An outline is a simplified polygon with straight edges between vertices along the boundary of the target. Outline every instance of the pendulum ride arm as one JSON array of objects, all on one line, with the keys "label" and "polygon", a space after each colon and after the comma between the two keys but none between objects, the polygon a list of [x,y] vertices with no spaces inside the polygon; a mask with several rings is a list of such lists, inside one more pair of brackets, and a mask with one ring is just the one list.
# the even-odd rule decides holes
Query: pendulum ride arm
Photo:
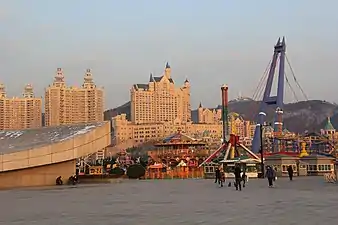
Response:
[{"label": "pendulum ride arm", "polygon": [[227,144],[225,142],[224,144],[220,144],[222,145],[213,153],[208,157],[207,158],[207,159],[200,164],[199,167],[203,166],[204,164],[210,162],[224,149]]}]

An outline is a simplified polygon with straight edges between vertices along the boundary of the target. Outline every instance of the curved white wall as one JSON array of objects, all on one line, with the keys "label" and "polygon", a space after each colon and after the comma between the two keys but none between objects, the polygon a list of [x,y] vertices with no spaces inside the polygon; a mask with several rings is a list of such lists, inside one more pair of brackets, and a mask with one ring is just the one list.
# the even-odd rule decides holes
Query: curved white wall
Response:
[{"label": "curved white wall", "polygon": [[4,154],[0,155],[0,172],[10,171],[15,170],[29,168],[46,165],[63,162],[78,158],[89,154],[94,153],[106,147],[111,144],[110,126],[110,122],[106,122],[105,124],[92,130],[87,133],[76,136],[68,140],[41,147],[30,149],[12,153]]}]

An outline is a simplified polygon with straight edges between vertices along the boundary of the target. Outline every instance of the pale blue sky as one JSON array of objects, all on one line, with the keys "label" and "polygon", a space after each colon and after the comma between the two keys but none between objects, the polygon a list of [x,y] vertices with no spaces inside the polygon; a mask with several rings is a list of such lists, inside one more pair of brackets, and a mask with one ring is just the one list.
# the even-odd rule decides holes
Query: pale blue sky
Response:
[{"label": "pale blue sky", "polygon": [[[220,84],[227,83],[230,87],[230,97],[235,98],[240,91],[243,95],[251,96],[272,55],[273,47],[278,37],[285,35],[287,43],[287,54],[298,79],[310,99],[322,99],[338,102],[336,92],[338,81],[338,1],[296,0],[273,1],[269,0],[215,0],[211,1],[203,0],[100,0],[95,1],[89,0],[0,0],[0,81],[6,84],[9,96],[21,94],[23,86],[27,83],[32,83],[38,95],[43,95],[43,89],[52,82],[56,68],[63,67],[67,82],[72,85],[81,85],[85,68],[91,68],[97,84],[106,88],[106,108],[117,106],[129,100],[129,89],[133,83],[147,83],[150,71],[160,76],[167,59],[172,67],[172,75],[177,84],[181,84],[187,76],[192,86],[192,103],[195,108],[201,100],[205,106],[211,107],[220,103]],[[285,97],[290,101],[292,96],[289,90]]]}]

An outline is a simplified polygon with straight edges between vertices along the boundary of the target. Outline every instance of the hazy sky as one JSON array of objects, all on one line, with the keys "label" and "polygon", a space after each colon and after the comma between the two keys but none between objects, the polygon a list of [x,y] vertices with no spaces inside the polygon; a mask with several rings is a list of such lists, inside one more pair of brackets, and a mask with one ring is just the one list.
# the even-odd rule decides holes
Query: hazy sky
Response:
[{"label": "hazy sky", "polygon": [[[243,95],[251,97],[271,58],[274,44],[279,36],[286,36],[287,46],[287,53],[298,80],[310,99],[322,99],[338,102],[337,88],[338,82],[338,1],[296,0],[273,1],[269,0],[214,0],[210,1],[204,0],[71,0],[0,0],[0,82],[5,83],[9,95],[20,95],[25,83],[33,83],[37,95],[43,95],[43,88],[52,83],[56,67],[63,67],[67,83],[73,85],[81,85],[85,69],[91,68],[97,85],[106,87],[106,108],[115,107],[129,100],[129,89],[133,83],[144,83],[148,82],[150,72],[161,76],[166,60],[172,65],[172,76],[177,84],[182,84],[186,77],[190,80],[192,87],[192,104],[195,108],[201,100],[204,106],[212,107],[220,103],[220,87],[224,82],[230,86],[230,98],[238,96],[239,91]],[[289,101],[293,100],[291,92],[287,89],[286,97]],[[291,80],[291,73],[287,67],[286,72]],[[303,99],[300,92],[296,90],[298,98]],[[296,85],[291,81],[292,86],[296,89]]]}]

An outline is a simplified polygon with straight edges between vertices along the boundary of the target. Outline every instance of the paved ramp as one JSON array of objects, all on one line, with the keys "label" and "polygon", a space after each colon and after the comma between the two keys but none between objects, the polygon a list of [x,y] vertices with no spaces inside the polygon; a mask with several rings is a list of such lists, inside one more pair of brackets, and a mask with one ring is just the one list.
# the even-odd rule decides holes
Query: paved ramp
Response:
[{"label": "paved ramp", "polygon": [[98,151],[104,148],[110,144],[110,122],[102,122],[100,123],[93,123],[73,125],[52,127],[48,127],[37,129],[32,129],[12,131],[0,131],[0,172],[52,164],[72,160]]},{"label": "paved ramp", "polygon": [[82,134],[86,134],[96,128],[103,126],[106,123],[90,123],[86,124],[82,124],[62,126],[52,127],[46,127],[38,129],[17,130],[9,131],[0,131],[0,153],[4,154],[19,151],[43,146],[63,141],[68,140]]}]

